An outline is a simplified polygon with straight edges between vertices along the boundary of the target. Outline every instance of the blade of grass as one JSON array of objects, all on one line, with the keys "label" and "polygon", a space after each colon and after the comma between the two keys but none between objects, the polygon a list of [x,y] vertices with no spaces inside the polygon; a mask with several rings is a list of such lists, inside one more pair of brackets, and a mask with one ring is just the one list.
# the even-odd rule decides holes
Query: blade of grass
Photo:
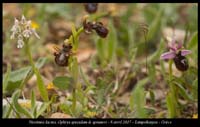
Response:
[{"label": "blade of grass", "polygon": [[131,94],[130,101],[130,106],[131,110],[134,110],[135,112],[135,117],[138,118],[147,118],[147,116],[146,112],[144,108],[145,104],[145,95],[144,86],[147,82],[149,79],[150,78],[146,78],[141,80],[136,84],[136,89],[135,87]]},{"label": "blade of grass", "polygon": [[117,41],[117,34],[115,29],[113,25],[113,21],[110,21],[109,24],[109,31],[110,31],[108,36],[108,40],[106,44],[107,44],[107,49],[108,47],[107,52],[108,50],[107,58],[110,62],[111,61],[115,58],[114,57],[116,51]]},{"label": "blade of grass", "polygon": [[8,62],[7,69],[7,71],[3,79],[3,94],[7,93],[6,92],[7,86],[8,86],[8,82],[10,77],[11,70],[11,66]]},{"label": "blade of grass", "polygon": [[13,105],[17,112],[22,114],[28,117],[29,118],[33,118],[32,114],[29,113],[28,110],[27,110],[19,105],[18,100],[18,99],[20,95],[21,90],[20,92],[20,90],[16,90],[14,94],[13,95],[12,101]]},{"label": "blade of grass", "polygon": [[35,65],[33,61],[30,49],[29,44],[27,41],[25,44],[25,49],[27,54],[33,70],[37,78],[37,85],[41,96],[43,100],[47,102],[48,100],[49,102],[48,93],[45,86],[41,76],[38,69]]}]

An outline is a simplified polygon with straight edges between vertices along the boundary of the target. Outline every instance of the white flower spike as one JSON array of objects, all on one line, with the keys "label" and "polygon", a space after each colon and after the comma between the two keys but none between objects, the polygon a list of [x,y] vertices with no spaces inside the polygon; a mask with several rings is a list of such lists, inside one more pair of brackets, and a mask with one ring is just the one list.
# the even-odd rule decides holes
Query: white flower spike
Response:
[{"label": "white flower spike", "polygon": [[14,24],[11,29],[12,34],[11,34],[10,38],[13,39],[17,39],[17,44],[18,42],[17,48],[22,48],[24,44],[24,39],[27,39],[31,37],[33,33],[35,37],[36,35],[36,38],[40,39],[39,35],[36,33],[35,29],[31,27],[31,20],[28,20],[28,22],[23,14],[22,17],[20,21],[19,20],[15,18]]}]

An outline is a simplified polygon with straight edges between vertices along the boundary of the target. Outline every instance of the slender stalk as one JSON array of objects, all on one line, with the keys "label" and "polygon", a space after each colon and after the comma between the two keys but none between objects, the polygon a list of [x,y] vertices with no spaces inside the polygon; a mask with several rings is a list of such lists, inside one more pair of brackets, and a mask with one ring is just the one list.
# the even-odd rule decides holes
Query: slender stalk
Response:
[{"label": "slender stalk", "polygon": [[[73,86],[72,97],[73,97],[72,102],[72,110],[74,114],[76,110],[76,100],[77,102],[76,95],[76,90],[78,81],[76,80],[78,80],[77,76],[75,76],[74,68],[76,68],[74,66],[75,62],[74,64],[74,60],[72,57],[72,61],[71,72],[73,76],[75,82]],[[73,42],[74,45],[75,41],[84,30],[83,26],[82,28],[81,26],[76,33],[75,36],[71,35],[69,39],[69,42]],[[78,68],[78,65],[77,66]]]},{"label": "slender stalk", "polygon": [[77,38],[80,34],[81,33],[85,30],[84,29],[83,27],[80,27],[77,32],[75,37],[74,37],[73,36],[72,34],[69,38],[69,42],[73,42],[74,40],[74,38]]},{"label": "slender stalk", "polygon": [[[74,114],[76,110],[76,102],[77,100],[76,95],[76,91],[78,83],[78,70],[75,70],[79,68],[78,67],[77,59],[72,58],[72,63],[69,69],[70,69],[70,71],[73,77],[75,82],[74,81],[72,95],[73,99],[72,100],[72,110]],[[83,26],[79,28],[75,34],[75,35],[72,34],[69,38],[69,43],[70,41],[73,45],[74,47],[75,42],[76,44],[75,40],[78,40],[79,35],[84,31],[84,27]],[[95,20],[96,20],[102,17],[107,16],[110,14],[108,13],[102,13],[102,14],[91,16],[90,19]]]},{"label": "slender stalk", "polygon": [[78,65],[76,57],[75,59],[74,57],[72,62],[73,64],[71,70],[71,72],[73,76],[74,80],[73,91],[72,95],[73,97],[72,108],[74,114],[76,111],[76,103],[77,99],[76,96],[76,92],[78,84]]},{"label": "slender stalk", "polygon": [[172,97],[173,106],[174,110],[173,108],[174,113],[173,114],[175,115],[170,117],[174,117],[178,116],[179,112],[179,109],[177,107],[177,100],[178,102],[177,97],[175,85],[172,83],[172,77],[173,79],[172,75],[173,77],[172,70],[172,65],[173,61],[171,59],[169,62],[169,84],[170,90]]},{"label": "slender stalk", "polygon": [[103,17],[111,15],[110,14],[110,12],[104,12],[106,13],[97,14],[99,15],[95,14],[97,15],[93,15],[89,18],[92,20],[96,20]]},{"label": "slender stalk", "polygon": [[[77,101],[76,96],[76,86],[74,86],[72,94],[73,98],[72,105],[72,110],[74,114],[76,110],[76,99]],[[74,83],[74,85],[75,85],[75,84]]]},{"label": "slender stalk", "polygon": [[40,74],[38,68],[37,69],[35,65],[31,54],[30,47],[28,41],[29,40],[25,40],[25,50],[27,54],[29,60],[33,70],[37,78],[37,82],[38,88],[40,92],[41,96],[44,101],[49,101],[48,94],[45,87],[44,83]]}]

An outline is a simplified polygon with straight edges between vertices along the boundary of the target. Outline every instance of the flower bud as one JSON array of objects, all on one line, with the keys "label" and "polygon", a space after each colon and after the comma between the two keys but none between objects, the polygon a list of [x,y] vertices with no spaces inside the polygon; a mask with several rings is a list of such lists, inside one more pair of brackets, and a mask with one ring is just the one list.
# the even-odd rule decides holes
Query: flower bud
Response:
[{"label": "flower bud", "polygon": [[86,11],[91,14],[96,12],[98,7],[98,4],[96,3],[86,3],[84,4],[85,8]]}]

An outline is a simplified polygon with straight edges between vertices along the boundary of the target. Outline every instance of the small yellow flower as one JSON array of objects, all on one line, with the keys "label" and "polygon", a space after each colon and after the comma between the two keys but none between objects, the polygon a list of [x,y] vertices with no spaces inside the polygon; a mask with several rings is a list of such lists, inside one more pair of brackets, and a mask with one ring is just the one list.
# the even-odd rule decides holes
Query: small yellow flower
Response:
[{"label": "small yellow flower", "polygon": [[47,89],[50,90],[51,90],[55,88],[52,82],[51,82],[47,85]]},{"label": "small yellow flower", "polygon": [[89,118],[93,117],[97,115],[97,113],[92,111],[88,111],[85,115],[85,117],[89,117]]},{"label": "small yellow flower", "polygon": [[193,119],[198,119],[198,114],[193,114],[193,118],[192,116]]},{"label": "small yellow flower", "polygon": [[33,21],[31,23],[31,27],[35,29],[39,28],[39,24]]},{"label": "small yellow flower", "polygon": [[23,107],[30,109],[31,107],[31,101],[26,101],[28,102],[20,102],[19,104]]}]

